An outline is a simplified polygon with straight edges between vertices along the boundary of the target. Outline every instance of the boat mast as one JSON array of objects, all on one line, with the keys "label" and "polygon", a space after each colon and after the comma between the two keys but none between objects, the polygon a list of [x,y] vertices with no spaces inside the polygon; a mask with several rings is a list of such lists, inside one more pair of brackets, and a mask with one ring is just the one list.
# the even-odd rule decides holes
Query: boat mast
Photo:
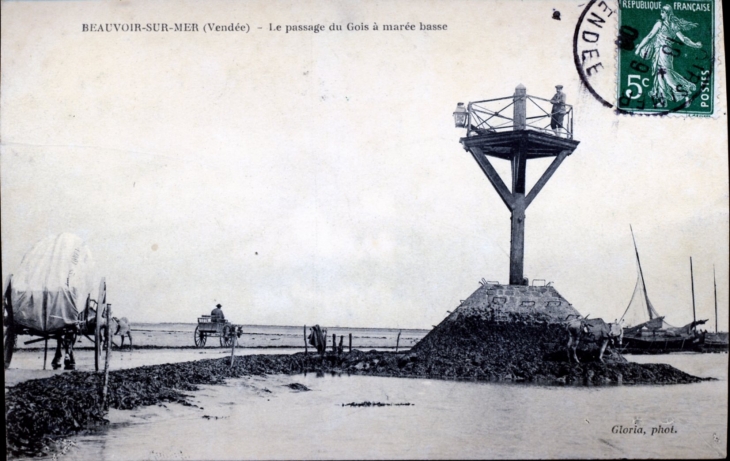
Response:
[{"label": "boat mast", "polygon": [[715,331],[716,335],[718,333],[717,318],[717,302],[716,285],[715,268],[713,264],[713,272],[714,290],[715,310]]},{"label": "boat mast", "polygon": [[644,295],[647,307],[648,314],[651,321],[653,318],[653,314],[650,305],[642,269],[641,266],[638,251],[633,232],[632,226],[630,225],[632,235],[632,239],[634,244],[636,256],[643,288]]},{"label": "boat mast", "polygon": [[695,298],[694,289],[693,271],[692,266],[692,257],[690,257],[691,280],[692,294],[693,317],[693,321],[696,322]]}]

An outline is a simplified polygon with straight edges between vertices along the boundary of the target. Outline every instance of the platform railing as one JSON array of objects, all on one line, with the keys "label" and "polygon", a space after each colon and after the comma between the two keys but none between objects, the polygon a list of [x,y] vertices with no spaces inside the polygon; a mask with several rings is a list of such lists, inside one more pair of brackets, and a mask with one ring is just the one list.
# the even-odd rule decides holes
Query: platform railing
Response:
[{"label": "platform railing", "polygon": [[517,96],[509,96],[479,101],[470,102],[467,107],[467,137],[478,136],[493,133],[523,129],[533,130],[568,139],[573,139],[573,105],[564,104],[562,121],[556,118],[556,128],[551,127],[553,106],[550,100],[526,94],[524,104],[518,105],[524,108],[524,125],[517,122],[514,114]]}]

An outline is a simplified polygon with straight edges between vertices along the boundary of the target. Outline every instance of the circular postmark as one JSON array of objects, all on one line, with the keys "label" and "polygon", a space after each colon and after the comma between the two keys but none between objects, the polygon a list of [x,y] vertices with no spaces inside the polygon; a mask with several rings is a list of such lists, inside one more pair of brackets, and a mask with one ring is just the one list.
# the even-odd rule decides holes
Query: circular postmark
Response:
[{"label": "circular postmark", "polygon": [[714,0],[697,0],[693,2],[662,0],[618,0],[618,4],[610,0],[590,0],[583,10],[576,25],[573,38],[573,58],[580,80],[589,93],[602,105],[621,114],[666,115],[673,113],[695,116],[711,116],[714,109]]}]

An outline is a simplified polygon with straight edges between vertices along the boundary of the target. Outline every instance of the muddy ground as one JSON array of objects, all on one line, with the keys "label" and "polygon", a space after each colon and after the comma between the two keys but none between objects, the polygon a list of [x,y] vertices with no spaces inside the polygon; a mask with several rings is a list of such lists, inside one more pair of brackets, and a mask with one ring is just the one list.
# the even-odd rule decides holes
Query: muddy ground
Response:
[{"label": "muddy ground", "polygon": [[[330,352],[325,355],[310,354],[237,356],[232,367],[228,358],[149,366],[113,371],[109,373],[109,407],[117,409],[130,409],[167,402],[176,402],[190,406],[185,393],[196,390],[200,384],[221,384],[228,378],[267,374],[332,373],[398,377],[527,382],[557,385],[676,384],[704,381],[665,364],[644,364],[630,363],[616,353],[606,353],[605,363],[597,362],[595,345],[580,351],[581,364],[568,363],[565,347],[565,331],[558,325],[527,323],[486,323],[478,318],[465,318],[460,321],[440,325],[408,352],[360,351],[338,354]],[[45,379],[26,381],[6,390],[5,401],[8,456],[35,456],[53,452],[59,441],[69,435],[107,423],[101,408],[101,373],[73,371]]]},{"label": "muddy ground", "polygon": [[[454,362],[440,356],[425,358],[417,353],[365,352],[355,350],[338,356],[333,354],[323,356],[298,354],[236,357],[232,369],[228,358],[142,367],[110,372],[109,393],[109,407],[117,409],[130,409],[166,402],[176,402],[188,405],[185,392],[197,390],[199,384],[222,384],[226,378],[283,373],[326,372],[381,376],[464,379],[489,381],[504,380],[567,384],[604,384],[689,383],[703,381],[664,364],[607,363],[590,362],[579,365],[566,362],[543,362],[541,367],[533,362],[516,363],[511,361],[498,369],[474,355],[464,356]],[[10,457],[19,455],[34,456],[53,451],[55,442],[68,435],[106,423],[101,407],[101,374],[88,372],[70,372],[49,378],[24,382],[8,390],[5,401],[6,413],[7,453]]]}]

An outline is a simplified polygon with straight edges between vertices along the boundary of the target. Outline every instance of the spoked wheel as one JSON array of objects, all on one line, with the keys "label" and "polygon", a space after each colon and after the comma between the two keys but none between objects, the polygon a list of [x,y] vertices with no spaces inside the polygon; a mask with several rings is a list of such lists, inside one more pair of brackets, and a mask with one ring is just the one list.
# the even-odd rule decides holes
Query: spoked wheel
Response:
[{"label": "spoked wheel", "polygon": [[233,346],[237,339],[234,335],[233,337],[222,336],[221,335],[220,340],[221,347],[229,348]]},{"label": "spoked wheel", "polygon": [[195,346],[199,348],[204,347],[206,342],[207,337],[205,335],[201,330],[200,332],[200,328],[198,325],[195,330],[194,337]]},{"label": "spoked wheel", "polygon": [[222,334],[220,337],[220,343],[221,347],[229,348],[233,346],[236,342],[237,338],[235,334],[235,330],[230,325],[225,325],[223,329]]},{"label": "spoked wheel", "polygon": [[14,329],[13,315],[10,297],[12,275],[10,275],[7,280],[6,288],[3,293],[3,329],[4,369],[7,369],[11,363],[13,352],[16,346],[16,335]]},{"label": "spoked wheel", "polygon": [[97,309],[95,322],[94,341],[94,347],[95,353],[94,360],[95,370],[98,371],[102,368],[102,358],[101,354],[102,350],[102,342],[103,340],[101,332],[101,324],[104,320],[103,315],[106,303],[106,289],[105,278],[102,277],[100,284],[98,297],[97,300]]}]

